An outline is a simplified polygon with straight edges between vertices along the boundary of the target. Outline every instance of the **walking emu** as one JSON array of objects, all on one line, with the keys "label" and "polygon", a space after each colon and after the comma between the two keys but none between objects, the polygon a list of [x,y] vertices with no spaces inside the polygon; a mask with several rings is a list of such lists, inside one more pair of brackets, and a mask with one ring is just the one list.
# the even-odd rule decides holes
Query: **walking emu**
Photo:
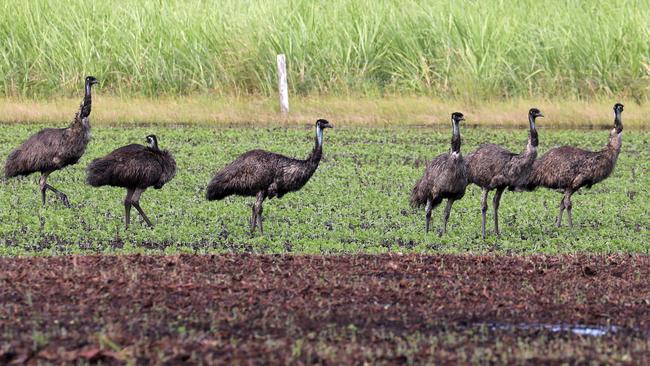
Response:
[{"label": "walking emu", "polygon": [[119,148],[102,158],[96,159],[87,167],[87,184],[96,187],[107,185],[117,187],[123,187],[127,189],[127,194],[124,201],[125,209],[125,220],[127,230],[130,223],[130,211],[132,206],[136,208],[149,227],[154,227],[140,206],[139,202],[141,194],[148,188],[152,186],[156,189],[160,189],[176,175],[176,164],[174,159],[168,151],[159,149],[156,135],[150,135],[146,137],[149,146],[132,144]]},{"label": "walking emu", "polygon": [[423,176],[416,184],[412,191],[410,200],[413,207],[420,207],[426,205],[425,212],[426,220],[425,231],[428,233],[430,227],[431,213],[434,208],[441,203],[443,199],[447,198],[447,204],[444,213],[444,221],[442,230],[440,236],[445,234],[448,220],[453,202],[463,197],[468,183],[465,165],[460,149],[461,147],[460,122],[465,120],[463,114],[455,111],[451,116],[453,132],[451,143],[451,149],[450,153],[441,154],[432,160],[428,165]]},{"label": "walking emu", "polygon": [[487,201],[490,190],[496,189],[493,201],[495,234],[499,236],[498,211],[501,197],[505,188],[513,189],[526,183],[534,162],[537,156],[538,136],[535,124],[536,117],[544,117],[538,108],[531,108],[528,113],[529,127],[529,135],[526,149],[520,154],[515,154],[498,145],[492,144],[484,144],[472,153],[467,155],[465,159],[469,184],[473,183],[482,188],[481,208],[482,216],[481,230],[483,238],[485,238],[486,215],[488,208]]},{"label": "walking emu", "polygon": [[220,200],[230,195],[251,196],[256,196],[256,201],[252,208],[252,215],[250,223],[251,234],[253,234],[257,225],[263,235],[262,213],[263,209],[262,204],[265,199],[274,197],[281,198],[284,194],[301,189],[309,180],[316,170],[322,157],[323,129],[334,127],[326,120],[319,118],[316,122],[316,132],[315,145],[310,155],[304,160],[295,159],[263,150],[253,150],[240,155],[237,159],[217,173],[208,184],[206,196],[207,200]]},{"label": "walking emu", "polygon": [[66,195],[47,183],[48,176],[53,172],[77,163],[83,154],[90,139],[90,129],[89,116],[91,112],[91,86],[98,83],[97,78],[88,75],[85,79],[85,96],[71,125],[66,128],[56,129],[50,128],[44,129],[31,136],[19,147],[10,153],[5,165],[5,177],[7,178],[24,175],[25,176],[35,172],[40,172],[41,176],[39,180],[42,202],[45,206],[46,191],[50,190],[57,195],[64,205],[69,208],[70,204]]},{"label": "walking emu", "polygon": [[535,162],[526,189],[531,190],[540,186],[564,191],[564,196],[559,205],[559,214],[556,221],[556,226],[560,228],[564,209],[567,210],[569,227],[573,227],[572,218],[572,208],[571,195],[584,186],[589,187],[607,178],[614,169],[622,144],[622,135],[623,127],[621,117],[624,107],[621,103],[616,103],[613,108],[615,113],[614,126],[610,133],[608,144],[602,151],[593,152],[569,146],[553,148]]}]

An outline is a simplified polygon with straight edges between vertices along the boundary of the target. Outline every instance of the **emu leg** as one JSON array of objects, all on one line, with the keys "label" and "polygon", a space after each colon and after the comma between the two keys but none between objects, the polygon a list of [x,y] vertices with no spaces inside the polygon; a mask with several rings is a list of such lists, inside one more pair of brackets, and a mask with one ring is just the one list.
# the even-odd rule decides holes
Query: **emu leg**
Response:
[{"label": "emu leg", "polygon": [[502,194],[504,190],[504,188],[497,188],[495,195],[493,198],[494,214],[494,219],[495,233],[498,237],[500,235],[498,221],[498,211]]},{"label": "emu leg", "polygon": [[254,232],[255,226],[259,226],[261,235],[263,232],[262,216],[263,208],[263,202],[266,197],[266,191],[259,191],[256,197],[256,201],[253,208],[254,213],[253,218],[253,224],[252,233]]},{"label": "emu leg", "polygon": [[428,199],[426,204],[425,213],[425,233],[428,233],[430,229],[430,224],[432,211],[433,207],[432,200]]},{"label": "emu leg", "polygon": [[[562,218],[563,212],[565,208],[565,198],[563,197],[559,205],[559,213],[558,217],[556,221],[556,227],[561,227]],[[566,191],[565,194],[566,196]]]},{"label": "emu leg", "polygon": [[256,206],[256,202],[251,205],[252,213],[251,218],[249,222],[250,230],[251,235],[253,235],[257,224]]},{"label": "emu leg", "polygon": [[486,213],[488,209],[487,201],[489,190],[486,188],[482,188],[481,208],[482,218],[482,223],[481,227],[482,237],[484,240],[486,237],[485,231],[486,221]]},{"label": "emu leg", "polygon": [[132,205],[133,205],[150,228],[154,226],[148,218],[142,209],[139,204],[140,197],[141,195],[144,191],[144,189],[135,189],[132,199]]},{"label": "emu leg", "polygon": [[565,190],[565,195],[563,199],[563,204],[567,211],[568,220],[568,224],[571,229],[573,227],[572,218],[572,207],[571,196],[574,192],[571,190]]},{"label": "emu leg", "polygon": [[47,183],[46,183],[49,173],[42,173],[41,177],[39,179],[39,184],[41,192],[42,204],[44,207],[46,202],[46,197]]},{"label": "emu leg", "polygon": [[132,197],[134,193],[134,189],[127,189],[127,194],[124,201],[125,211],[125,225],[127,230],[128,230],[130,223],[130,213],[132,205]]},{"label": "emu leg", "polygon": [[64,193],[56,189],[52,185],[47,184],[47,179],[50,173],[48,172],[42,174],[39,180],[39,185],[41,189],[42,204],[45,205],[46,191],[50,190],[57,195],[62,202],[66,208],[70,208],[71,206],[67,197]]},{"label": "emu leg", "polygon": [[449,198],[448,200],[447,198],[447,204],[444,211],[444,217],[443,228],[442,232],[440,236],[444,235],[446,232],[447,228],[447,224],[450,214],[452,205],[453,205],[454,200]]}]

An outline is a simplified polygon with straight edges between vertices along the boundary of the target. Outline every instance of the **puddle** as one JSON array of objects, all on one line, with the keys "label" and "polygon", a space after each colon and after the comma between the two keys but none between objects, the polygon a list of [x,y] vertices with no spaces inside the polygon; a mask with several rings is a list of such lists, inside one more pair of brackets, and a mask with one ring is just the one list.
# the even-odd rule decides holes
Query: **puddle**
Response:
[{"label": "puddle", "polygon": [[491,330],[546,330],[552,332],[559,332],[570,333],[578,335],[587,336],[599,337],[618,333],[621,329],[616,326],[593,326],[576,324],[578,325],[560,324],[529,324],[525,323],[515,324],[507,324],[491,323],[486,326]]}]

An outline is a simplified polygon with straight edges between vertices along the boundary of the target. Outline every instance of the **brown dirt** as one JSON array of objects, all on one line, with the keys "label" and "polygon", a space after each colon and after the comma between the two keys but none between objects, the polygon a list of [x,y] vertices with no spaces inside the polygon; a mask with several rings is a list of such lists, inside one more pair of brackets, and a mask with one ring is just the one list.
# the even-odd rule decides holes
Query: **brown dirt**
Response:
[{"label": "brown dirt", "polygon": [[[630,255],[594,256],[581,255],[512,257],[439,255],[265,256],[234,254],[205,256],[107,256],[0,259],[0,363],[48,362],[159,363],[195,362],[248,363],[393,363],[438,361],[467,363],[600,362],[642,363],[650,360],[650,257]],[[618,332],[601,337],[588,337],[542,330],[494,330],[480,324],[509,324],[536,323],[617,326]]]}]

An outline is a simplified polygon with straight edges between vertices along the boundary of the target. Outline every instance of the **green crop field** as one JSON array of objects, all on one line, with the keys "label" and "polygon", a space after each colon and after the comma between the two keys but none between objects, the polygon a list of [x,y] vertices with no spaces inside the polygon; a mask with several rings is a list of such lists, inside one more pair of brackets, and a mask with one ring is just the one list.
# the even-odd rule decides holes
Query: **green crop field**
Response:
[{"label": "green crop field", "polygon": [[[262,148],[292,156],[305,157],[313,146],[313,128],[248,128],[164,127],[152,125],[148,127],[102,127],[93,129],[93,139],[79,164],[51,174],[49,182],[67,193],[73,205],[72,209],[65,208],[50,194],[46,207],[41,206],[36,176],[2,181],[0,192],[0,255],[10,255],[35,253],[52,254],[106,252],[215,252],[234,251],[300,253],[379,252],[499,252],[504,253],[629,252],[648,253],[650,218],[647,214],[650,179],[650,133],[626,129],[621,155],[612,176],[589,190],[584,189],[573,197],[575,228],[557,228],[553,225],[561,195],[545,188],[529,193],[504,193],[500,212],[502,237],[480,238],[480,189],[470,186],[465,197],[453,206],[448,235],[442,238],[432,233],[424,235],[424,211],[411,209],[408,202],[410,190],[432,157],[449,149],[450,132],[448,128],[337,128],[326,131],[323,160],[314,176],[302,190],[265,203],[265,235],[250,236],[248,226],[253,198],[230,197],[222,201],[207,202],[204,197],[206,185],[213,174],[241,153],[254,148]],[[176,156],[178,175],[161,190],[150,189],[142,196],[142,206],[156,225],[153,230],[146,228],[136,215],[136,223],[125,232],[123,220],[125,190],[111,187],[94,188],[84,184],[84,169],[90,161],[128,143],[144,143],[144,136],[157,133],[162,148],[168,149]],[[608,130],[557,130],[541,129],[541,153],[562,143],[598,150],[607,143]],[[524,147],[528,131],[463,128],[463,152],[468,153],[484,141],[496,142],[518,152]],[[6,124],[1,127],[0,154],[4,160],[11,150],[43,126]],[[433,223],[440,226],[443,206],[434,211]]]},{"label": "green crop field", "polygon": [[279,53],[286,53],[291,93],[302,95],[360,95],[413,94],[472,99],[558,97],[590,98],[594,96],[614,96],[646,101],[650,91],[650,4],[647,0],[607,1],[501,1],[370,1],[310,1],[306,0],[254,1],[140,1],[101,2],[37,0],[31,1],[7,0],[0,2],[0,95],[14,97],[42,97],[77,94],[80,82],[87,73],[99,77],[106,92],[122,96],[143,95],[150,96],[207,93],[221,95],[273,95],[276,89],[275,56]]},{"label": "green crop field", "polygon": [[[134,0],[108,1],[4,0],[0,2],[0,332],[0,363],[236,364],[241,363],[361,364],[484,363],[528,364],[647,363],[650,346],[650,214],[650,41],[650,0],[593,1],[415,0]],[[614,103],[625,103],[623,145],[611,177],[572,196],[574,228],[554,226],[563,194],[542,187],[532,192],[504,192],[499,213],[500,237],[494,235],[492,192],[488,200],[487,238],[481,237],[481,188],[469,184],[464,198],[454,203],[446,235],[439,237],[445,203],[432,212],[433,232],[425,233],[425,210],[410,207],[410,192],[432,158],[450,149],[449,113],[460,110],[468,116],[461,129],[465,156],[483,143],[496,143],[516,152],[524,151],[528,135],[524,112],[535,106],[547,116],[539,122],[539,157],[554,146],[569,145],[595,151],[607,146]],[[297,158],[307,157],[314,145],[314,120],[324,116],[336,127],[325,131],[323,160],[303,189],[263,203],[264,232],[249,233],[253,197],[232,196],[208,203],[205,189],[212,176],[245,151],[262,149]],[[49,175],[48,183],[67,194],[72,207],[67,208],[50,192],[42,206],[37,175],[5,179],[4,164],[11,151],[42,128],[65,127],[82,99],[85,76],[97,77],[92,99],[92,138],[79,162]],[[87,186],[85,169],[91,161],[127,144],[141,143],[151,134],[176,158],[177,175],[161,189],[147,189],[139,203],[155,226],[150,229],[133,208],[128,230],[124,223],[125,188]],[[286,54],[290,113],[279,113],[276,55]]]}]

